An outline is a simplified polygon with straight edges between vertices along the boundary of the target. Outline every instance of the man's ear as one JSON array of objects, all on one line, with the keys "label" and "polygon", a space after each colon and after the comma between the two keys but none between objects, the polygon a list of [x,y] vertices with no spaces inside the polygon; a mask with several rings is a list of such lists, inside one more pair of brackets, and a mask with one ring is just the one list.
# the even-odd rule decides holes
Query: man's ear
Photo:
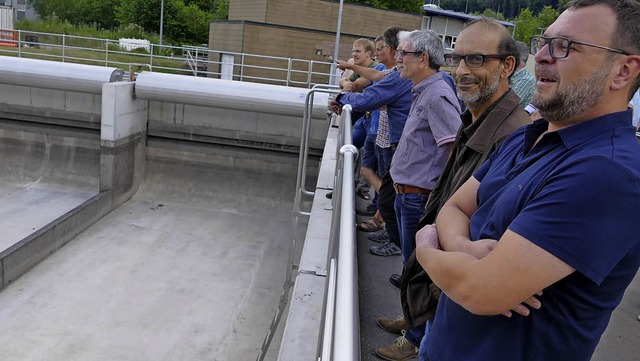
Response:
[{"label": "man's ear", "polygon": [[514,56],[513,55],[509,55],[503,62],[503,67],[504,67],[502,75],[503,78],[509,78],[510,75],[514,72],[515,72],[516,60]]},{"label": "man's ear", "polygon": [[611,90],[618,90],[624,88],[630,84],[634,84],[637,80],[640,73],[640,55],[627,55],[629,56],[624,56],[624,60],[621,60],[614,68],[615,74],[610,86]]},{"label": "man's ear", "polygon": [[422,66],[424,64],[425,67],[429,67],[430,60],[430,56],[429,53],[425,52],[421,53],[425,55],[424,58],[423,63],[421,63]]}]

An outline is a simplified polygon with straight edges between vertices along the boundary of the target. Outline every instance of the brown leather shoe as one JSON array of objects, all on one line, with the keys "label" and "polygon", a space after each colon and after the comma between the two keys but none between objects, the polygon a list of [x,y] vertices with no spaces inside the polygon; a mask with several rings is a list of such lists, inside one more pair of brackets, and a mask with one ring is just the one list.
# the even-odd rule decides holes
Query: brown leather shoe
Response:
[{"label": "brown leather shoe", "polygon": [[378,326],[384,330],[390,333],[401,335],[406,328],[406,322],[402,315],[395,319],[391,319],[386,317],[378,317],[377,322]]},{"label": "brown leather shoe", "polygon": [[419,352],[419,349],[409,342],[404,336],[400,336],[390,345],[382,347],[379,347],[376,351],[377,356],[390,361],[402,361],[417,357]]}]

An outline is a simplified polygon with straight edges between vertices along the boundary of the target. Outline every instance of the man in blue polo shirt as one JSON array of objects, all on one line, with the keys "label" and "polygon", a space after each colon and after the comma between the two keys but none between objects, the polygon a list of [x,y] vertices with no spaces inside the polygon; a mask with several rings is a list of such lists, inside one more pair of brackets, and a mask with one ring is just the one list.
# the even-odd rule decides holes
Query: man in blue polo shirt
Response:
[{"label": "man in blue polo shirt", "polygon": [[544,118],[516,131],[492,156],[447,202],[438,215],[435,228],[423,228],[431,236],[418,238],[416,253],[421,264],[443,292],[426,346],[428,360],[585,361],[590,359],[611,316],[640,265],[640,234],[637,230],[637,216],[640,212],[640,145],[636,139],[627,104],[640,85],[640,6],[636,0],[574,0],[543,35],[532,37],[531,46],[535,54],[537,86],[533,101]]}]

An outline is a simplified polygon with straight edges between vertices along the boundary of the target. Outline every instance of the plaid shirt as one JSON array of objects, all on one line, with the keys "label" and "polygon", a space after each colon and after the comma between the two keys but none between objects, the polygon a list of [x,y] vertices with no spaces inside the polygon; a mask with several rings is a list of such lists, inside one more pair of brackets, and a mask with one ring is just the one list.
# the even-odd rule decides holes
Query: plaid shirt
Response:
[{"label": "plaid shirt", "polygon": [[[387,108],[385,105],[384,107],[380,108],[380,114],[379,118],[378,129],[376,137],[375,144],[381,148],[389,148],[391,145],[389,138],[389,126]],[[381,71],[385,77],[395,71],[395,67]]]},{"label": "plaid shirt", "polygon": [[521,100],[520,105],[525,108],[531,101],[533,94],[535,90],[535,79],[533,75],[525,67],[514,74],[511,79],[511,87]]}]

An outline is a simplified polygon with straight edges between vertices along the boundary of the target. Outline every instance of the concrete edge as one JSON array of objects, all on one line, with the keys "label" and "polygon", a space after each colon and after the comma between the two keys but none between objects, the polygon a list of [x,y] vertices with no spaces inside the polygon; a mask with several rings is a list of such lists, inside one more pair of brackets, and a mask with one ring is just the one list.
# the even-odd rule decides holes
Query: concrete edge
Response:
[{"label": "concrete edge", "polygon": [[299,271],[295,279],[285,326],[277,361],[317,361],[318,345],[322,323],[322,317],[327,277],[326,264],[329,242],[329,232],[331,225],[331,210],[327,210],[324,206],[332,204],[325,196],[332,187],[335,170],[335,150],[338,131],[331,126],[327,133],[323,158],[320,166],[311,213],[303,247]]},{"label": "concrete edge", "polygon": [[112,203],[111,191],[99,193],[86,201],[12,246],[0,253],[0,263],[2,278],[0,289],[7,286],[50,255],[54,253],[77,235],[111,211]]}]

